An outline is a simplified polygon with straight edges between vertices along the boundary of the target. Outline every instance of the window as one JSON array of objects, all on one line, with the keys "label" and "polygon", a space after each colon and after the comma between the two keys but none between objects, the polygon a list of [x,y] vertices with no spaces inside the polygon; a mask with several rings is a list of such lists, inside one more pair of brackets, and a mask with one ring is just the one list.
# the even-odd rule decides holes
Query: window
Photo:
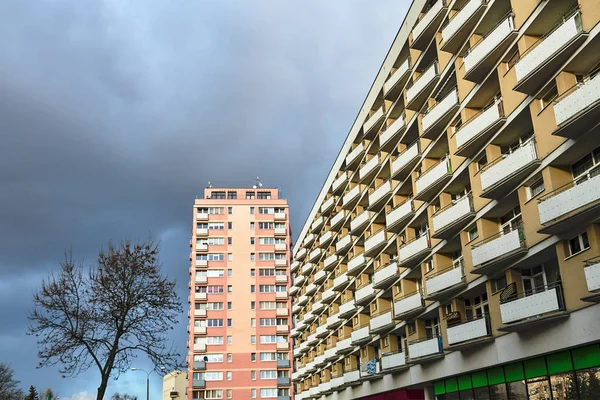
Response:
[{"label": "window", "polygon": [[224,199],[227,197],[225,197],[226,195],[224,191],[215,191],[211,193],[211,199]]},{"label": "window", "polygon": [[227,291],[228,293],[232,293],[232,285],[228,285],[227,287]]},{"label": "window", "polygon": [[250,307],[251,305],[251,310],[255,310],[256,308],[256,303],[255,301],[251,301]]},{"label": "window", "polygon": [[500,223],[501,227],[500,231],[505,233],[505,234],[518,229],[522,229],[522,224],[523,224],[520,207],[517,206],[512,210],[507,213],[500,218]]},{"label": "window", "polygon": [[532,199],[533,198],[539,194],[544,191],[544,184],[542,176],[539,176],[534,182],[527,187],[527,191],[528,199]]},{"label": "window", "polygon": [[[256,389],[251,389],[251,398],[256,398]],[[252,372],[254,372],[253,370]],[[255,380],[255,377],[254,378]]]},{"label": "window", "polygon": [[206,303],[196,303],[195,305],[195,309],[216,310],[223,310],[224,303],[222,302],[210,302]]},{"label": "window", "polygon": [[275,260],[275,253],[259,253],[259,261],[270,261]]},{"label": "window", "polygon": [[207,286],[197,286],[196,288],[196,292],[201,293],[216,294],[220,294],[224,293],[223,286],[217,285],[211,285]]},{"label": "window", "polygon": [[208,261],[224,261],[224,254],[222,253],[209,253],[206,255]]},{"label": "window", "polygon": [[256,318],[251,318],[250,323],[251,327],[255,327],[256,325]]},{"label": "window", "polygon": [[496,279],[492,279],[491,282],[492,293],[494,293],[504,289],[507,285],[507,281],[506,276],[502,276]]},{"label": "window", "polygon": [[547,282],[546,280],[546,276],[543,265],[540,265],[530,269],[523,269],[521,273],[523,285],[524,295],[527,296],[545,291]]},{"label": "window", "polygon": [[251,293],[255,293],[255,285],[251,285],[250,288]]},{"label": "window", "polygon": [[275,388],[261,388],[260,391],[260,397],[263,398],[276,398],[277,396],[277,389]]},{"label": "window", "polygon": [[195,361],[200,361],[204,360],[209,363],[216,363],[223,362],[223,354],[207,354],[205,355],[199,355],[197,360],[195,356]]},{"label": "window", "polygon": [[223,345],[223,337],[221,336],[206,336],[208,337],[200,338],[198,339],[204,339],[204,343],[207,345]]},{"label": "window", "polygon": [[260,318],[259,322],[261,327],[270,326],[276,326],[277,324],[276,318]]},{"label": "window", "polygon": [[433,270],[434,268],[434,266],[433,259],[431,259],[425,262],[426,268],[426,273]]},{"label": "window", "polygon": [[257,194],[257,198],[260,199],[271,199],[271,192],[260,192],[260,190]]},{"label": "window", "polygon": [[251,353],[251,361],[254,362],[256,361],[256,353]]},{"label": "window", "polygon": [[237,199],[237,192],[235,191],[228,191],[227,194],[227,198],[231,200],[233,200]]},{"label": "window", "polygon": [[232,362],[232,355],[233,354],[229,353],[227,355],[227,362]]},{"label": "window", "polygon": [[234,260],[232,260],[233,256],[232,253],[228,253],[228,261],[230,262]]},{"label": "window", "polygon": [[220,237],[208,237],[210,238],[201,239],[197,240],[197,244],[206,244],[210,246],[213,245],[224,245],[224,238]]},{"label": "window", "polygon": [[429,319],[425,320],[425,329],[426,337],[429,339],[440,336],[440,327],[439,323],[438,318],[431,318],[433,319]]},{"label": "window", "polygon": [[275,269],[268,269],[263,268],[259,269],[259,276],[275,276]]},{"label": "window", "polygon": [[555,80],[552,80],[552,87],[549,88],[542,96],[539,101],[540,101],[540,105],[541,109],[543,109],[553,102],[558,96],[558,91],[557,87],[556,82]]},{"label": "window", "polygon": [[247,191],[246,194],[246,199],[255,199],[255,192],[253,191]]},{"label": "window", "polygon": [[220,215],[224,214],[224,208],[222,207],[201,207],[203,208],[198,208],[197,211],[199,213],[215,215]]},{"label": "window", "polygon": [[277,304],[276,302],[266,301],[261,301],[259,304],[260,311],[261,310],[273,310],[277,308]]},{"label": "window", "polygon": [[476,161],[476,167],[477,171],[479,171],[483,169],[487,163],[487,157],[485,153]]},{"label": "window", "polygon": [[232,245],[232,237],[231,237],[226,238],[228,239],[228,245]]},{"label": "window", "polygon": [[200,321],[199,321],[200,323],[205,322],[206,325],[204,326],[209,327],[223,327],[223,319],[206,319],[208,320]]},{"label": "window", "polygon": [[201,376],[200,379],[205,379],[203,380],[208,381],[218,381],[223,380],[223,372],[209,371],[202,373],[197,373],[201,375],[204,374],[203,378]]},{"label": "window", "polygon": [[250,214],[253,214],[251,215],[255,214],[255,207],[250,207]]},{"label": "window", "polygon": [[263,344],[273,344],[277,343],[277,336],[275,335],[261,335],[260,338],[260,343]]},{"label": "window", "polygon": [[275,228],[275,226],[274,222],[259,222],[259,229],[262,230],[271,230]]},{"label": "window", "polygon": [[230,327],[232,326],[232,320],[233,319],[229,318],[227,320],[227,326]]},{"label": "window", "polygon": [[276,353],[268,352],[261,352],[260,355],[260,361],[276,361]]},{"label": "window", "polygon": [[212,390],[205,390],[204,393],[204,399],[208,399],[206,400],[213,399],[222,399],[222,390],[220,389],[216,389]]},{"label": "window", "polygon": [[232,207],[228,207],[228,214],[231,215],[232,213],[233,208]]},{"label": "window", "polygon": [[232,269],[228,269],[227,271],[228,277],[232,277]]},{"label": "window", "polygon": [[230,300],[227,304],[227,308],[228,310],[232,310],[232,303]]},{"label": "window", "polygon": [[227,344],[230,345],[232,344],[232,336],[227,336]]},{"label": "window", "polygon": [[465,299],[465,311],[467,319],[471,319],[481,317],[485,315],[489,314],[489,309],[488,302],[487,293],[483,293],[482,295],[474,297],[470,299]]},{"label": "window", "polygon": [[572,256],[584,251],[590,248],[587,231],[583,233],[568,240],[568,256]]},{"label": "window", "polygon": [[263,370],[261,371],[260,372],[260,379],[262,380],[277,379],[277,371],[275,370]]},{"label": "window", "polygon": [[572,165],[572,173],[576,184],[581,183],[599,174],[600,172],[600,168],[598,168],[598,164],[600,164],[600,146],[591,153],[587,155]]},{"label": "window", "polygon": [[250,341],[252,345],[256,344],[256,337],[255,335],[251,335]]},{"label": "window", "polygon": [[254,237],[250,237],[250,244],[253,245],[255,244],[255,239]]},{"label": "window", "polygon": [[[226,390],[227,396],[227,398],[232,398],[232,389],[228,389]],[[228,380],[231,380],[231,372],[228,372],[227,374]]]},{"label": "window", "polygon": [[478,232],[477,226],[474,226],[467,231],[468,236],[468,240],[471,241],[477,239],[479,235]]},{"label": "window", "polygon": [[228,222],[228,229],[232,229],[232,222]]},{"label": "window", "polygon": [[252,277],[256,276],[255,275],[255,270],[253,267],[250,271],[251,278]]},{"label": "window", "polygon": [[387,336],[385,336],[383,340],[383,347],[388,347],[389,345],[389,337]]},{"label": "window", "polygon": [[255,253],[251,253],[250,256],[250,261],[255,261]]},{"label": "window", "polygon": [[223,230],[224,228],[224,222],[210,222],[207,224],[205,224],[207,229],[212,230]]}]

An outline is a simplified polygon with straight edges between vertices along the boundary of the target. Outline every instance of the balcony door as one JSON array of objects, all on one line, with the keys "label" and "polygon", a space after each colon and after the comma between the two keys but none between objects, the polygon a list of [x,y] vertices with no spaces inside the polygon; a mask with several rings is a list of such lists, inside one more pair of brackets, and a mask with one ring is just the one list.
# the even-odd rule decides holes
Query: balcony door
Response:
[{"label": "balcony door", "polygon": [[506,234],[512,231],[517,229],[521,229],[523,224],[521,212],[520,207],[516,207],[504,215],[500,219],[500,224],[501,226],[500,231]]},{"label": "balcony door", "polygon": [[540,265],[530,269],[524,269],[521,271],[524,294],[526,296],[528,296],[545,291],[547,287],[547,278],[544,266]]}]

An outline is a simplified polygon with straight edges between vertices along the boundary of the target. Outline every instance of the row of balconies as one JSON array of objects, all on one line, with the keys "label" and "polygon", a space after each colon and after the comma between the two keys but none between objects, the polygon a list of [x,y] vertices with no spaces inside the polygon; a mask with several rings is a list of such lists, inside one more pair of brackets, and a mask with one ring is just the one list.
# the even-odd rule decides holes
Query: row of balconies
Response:
[{"label": "row of balconies", "polygon": [[[273,214],[275,222],[276,221],[283,221],[287,220],[287,214],[284,212],[277,212]],[[206,213],[197,212],[196,215],[196,220],[199,221],[209,221],[209,215],[210,214]],[[262,214],[260,215],[264,215],[266,214]]]}]

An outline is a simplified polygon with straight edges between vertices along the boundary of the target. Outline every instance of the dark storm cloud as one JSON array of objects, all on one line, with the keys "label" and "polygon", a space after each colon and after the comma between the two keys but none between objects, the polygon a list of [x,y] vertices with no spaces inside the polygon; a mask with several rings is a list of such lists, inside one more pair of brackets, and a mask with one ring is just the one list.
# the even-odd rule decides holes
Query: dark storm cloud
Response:
[{"label": "dark storm cloud", "polygon": [[[292,228],[298,233],[408,6],[407,2],[387,1],[248,1],[170,0],[143,1],[123,0],[47,0],[32,2],[4,0],[0,5],[0,247],[0,361],[11,361],[23,383],[56,387],[65,398],[78,391],[94,391],[93,373],[76,380],[62,381],[55,370],[34,370],[36,363],[34,340],[24,337],[31,292],[57,263],[64,249],[72,246],[77,256],[91,261],[99,246],[110,239],[141,238],[151,232],[162,240],[165,269],[179,281],[178,293],[186,300],[191,203],[208,180],[223,186],[249,185],[258,174],[266,186],[279,186],[292,205]],[[182,323],[172,335],[185,350],[185,327]],[[120,390],[139,379],[128,375],[119,380]]]}]

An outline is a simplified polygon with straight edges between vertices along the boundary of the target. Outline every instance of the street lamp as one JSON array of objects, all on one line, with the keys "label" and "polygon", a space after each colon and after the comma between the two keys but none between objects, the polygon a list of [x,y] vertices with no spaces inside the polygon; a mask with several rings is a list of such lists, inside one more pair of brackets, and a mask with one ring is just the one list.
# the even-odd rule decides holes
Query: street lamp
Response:
[{"label": "street lamp", "polygon": [[[147,372],[143,369],[137,368],[133,367],[135,368],[131,368],[131,371],[141,371],[145,373],[146,373],[147,377],[147,382],[146,380],[147,386],[146,384],[147,393],[146,400],[149,400],[149,377],[152,372],[154,372],[154,370],[149,371],[151,372]],[[163,371],[165,370],[165,367],[160,367],[160,370]]]}]

